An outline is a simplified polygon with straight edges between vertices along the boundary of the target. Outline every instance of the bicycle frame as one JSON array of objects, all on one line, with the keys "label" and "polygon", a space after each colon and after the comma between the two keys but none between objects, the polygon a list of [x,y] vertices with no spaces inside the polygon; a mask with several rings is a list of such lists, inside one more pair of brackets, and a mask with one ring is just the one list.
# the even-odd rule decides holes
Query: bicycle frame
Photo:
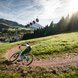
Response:
[{"label": "bicycle frame", "polygon": [[[21,55],[21,54],[23,51],[22,50],[18,52],[15,53],[19,54],[20,59],[24,60],[24,57],[28,55],[28,53],[26,54]],[[28,58],[25,58],[26,61]]]}]

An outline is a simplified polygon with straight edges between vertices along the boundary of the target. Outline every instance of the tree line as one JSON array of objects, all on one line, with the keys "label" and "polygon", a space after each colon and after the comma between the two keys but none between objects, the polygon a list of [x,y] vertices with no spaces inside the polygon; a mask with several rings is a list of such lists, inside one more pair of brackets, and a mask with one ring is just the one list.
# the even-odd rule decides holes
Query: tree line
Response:
[{"label": "tree line", "polygon": [[44,28],[39,28],[41,29],[34,30],[34,33],[30,33],[24,34],[23,39],[22,37],[23,40],[28,39],[42,37],[52,35],[62,33],[70,32],[77,31],[78,29],[78,12],[74,13],[71,17],[68,15],[66,17],[62,17],[58,23],[54,23],[53,20],[50,24],[50,25],[45,26]]}]

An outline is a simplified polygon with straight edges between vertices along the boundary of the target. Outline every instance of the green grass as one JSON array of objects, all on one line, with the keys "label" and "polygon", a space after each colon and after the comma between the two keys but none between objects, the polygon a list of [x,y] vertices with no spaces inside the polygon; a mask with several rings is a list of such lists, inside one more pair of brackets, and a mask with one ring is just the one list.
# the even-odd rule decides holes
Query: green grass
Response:
[{"label": "green grass", "polygon": [[21,78],[19,74],[18,73],[14,73],[8,72],[4,71],[6,72],[0,72],[0,78]]},{"label": "green grass", "polygon": [[78,71],[72,71],[74,72],[67,73],[63,73],[59,76],[54,78],[78,78]]},{"label": "green grass", "polygon": [[72,72],[66,73],[62,73],[58,76],[53,74],[50,72],[46,72],[42,73],[38,72],[31,74],[26,74],[28,75],[24,78],[78,78],[78,71],[74,71]]},{"label": "green grass", "polygon": [[[32,39],[28,40],[25,40],[17,42],[12,43],[0,44],[0,54],[3,55],[3,53],[4,53],[9,49],[12,47],[17,45],[18,44],[22,44],[26,42],[29,42],[32,47],[33,47],[31,52],[36,56],[34,57],[44,58],[48,58],[53,56],[54,54],[55,56],[61,54],[59,55],[66,53],[71,53],[69,52],[76,53],[74,52],[78,53],[78,32],[73,32],[71,33],[67,33],[61,34],[50,36],[39,38]],[[26,77],[23,78],[78,78],[78,70],[74,70],[76,71],[72,71],[67,73],[62,73],[59,75],[55,75],[51,72],[45,72],[45,71],[41,73],[41,71],[29,72],[25,71],[26,73]],[[20,75],[17,73],[8,73],[11,71],[6,72],[8,71],[0,71],[0,78],[20,78]],[[5,67],[3,64],[1,65]],[[0,60],[1,62],[1,58]]]},{"label": "green grass", "polygon": [[29,44],[32,45],[33,49],[32,47],[32,53],[37,56],[43,55],[47,55],[45,54],[49,55],[56,54],[60,54],[66,52],[70,51],[69,52],[71,51],[69,50],[73,51],[72,50],[76,49],[76,53],[78,50],[78,32],[72,32],[74,33],[69,33],[61,34],[50,36],[39,38],[32,39],[28,40],[25,40],[17,42],[12,43],[2,44],[0,46],[0,53],[4,53],[5,52],[10,48],[13,46],[17,46],[15,45],[20,44],[27,42],[31,43]]},{"label": "green grass", "polygon": [[29,69],[29,71],[24,71],[25,75],[24,73],[24,77],[22,74],[20,77],[20,74],[15,72],[13,73],[14,72],[9,72],[11,73],[4,71],[6,72],[2,71],[4,72],[0,72],[0,78],[78,78],[78,70],[76,70],[69,72],[65,73],[61,72],[60,74],[53,74],[52,72],[46,71],[43,69],[42,71],[39,69],[35,70],[37,71],[32,71],[32,73]]}]

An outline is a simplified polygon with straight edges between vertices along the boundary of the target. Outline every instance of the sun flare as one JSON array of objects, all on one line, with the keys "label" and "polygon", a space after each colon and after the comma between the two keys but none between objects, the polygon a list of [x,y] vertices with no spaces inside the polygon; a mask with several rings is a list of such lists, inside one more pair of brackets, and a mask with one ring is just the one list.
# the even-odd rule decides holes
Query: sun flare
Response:
[{"label": "sun flare", "polygon": [[78,0],[71,0],[69,8],[70,8],[70,12],[71,14],[78,11]]}]

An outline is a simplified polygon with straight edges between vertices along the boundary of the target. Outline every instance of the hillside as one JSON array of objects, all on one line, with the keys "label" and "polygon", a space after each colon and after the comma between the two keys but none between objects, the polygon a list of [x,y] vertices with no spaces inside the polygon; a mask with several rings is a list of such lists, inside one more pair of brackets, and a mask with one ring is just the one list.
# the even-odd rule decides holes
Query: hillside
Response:
[{"label": "hillside", "polygon": [[[17,23],[18,22],[14,22],[9,20],[4,19],[0,19],[0,40],[1,42],[10,41],[8,42],[13,41],[21,40],[21,39],[24,34],[33,32],[32,28],[26,28],[26,27],[22,25]],[[16,36],[18,35],[18,40]]]},{"label": "hillside", "polygon": [[0,23],[0,30],[4,29],[8,29],[10,27],[8,25]]},{"label": "hillside", "polygon": [[[33,46],[34,49],[33,49],[33,51],[32,51],[35,55],[41,55],[41,54],[45,54],[46,55],[46,54],[53,54],[54,52],[59,53],[60,51],[63,51],[64,52],[64,51],[67,51],[75,48],[78,47],[78,32],[74,32],[74,33],[58,34],[59,35],[47,36],[47,37],[42,37],[42,38],[35,38],[35,39],[30,39],[30,40],[23,40],[23,41],[15,42],[15,43],[9,43],[9,44],[5,44],[1,46],[0,47],[7,46],[6,48],[4,47],[4,49],[3,50],[0,48],[1,50],[0,52],[2,51],[2,52],[4,52],[4,50],[7,50],[8,49],[8,47],[13,46],[13,45],[20,44],[20,43],[22,44],[22,43],[25,43],[25,42],[30,42],[30,44]],[[9,45],[9,46],[6,45]],[[35,52],[36,51],[36,52]]]},{"label": "hillside", "polygon": [[19,29],[17,30],[21,29],[22,31],[22,27],[24,29],[25,28],[22,24],[18,24],[18,23],[13,21],[4,19],[0,19],[0,31],[7,30],[8,32],[8,29],[12,29],[10,30],[15,29]]},{"label": "hillside", "polygon": [[[0,24],[4,24],[6,26],[13,27],[17,27],[15,28],[20,27],[26,28],[23,26],[25,25],[19,24],[16,22],[9,20],[4,19],[0,19]],[[35,23],[37,24],[33,24],[31,27],[32,29],[36,29],[43,28],[43,26],[40,26],[42,25]]]},{"label": "hillside", "polygon": [[[22,41],[13,43],[1,44],[0,47],[0,54],[1,52],[0,57],[1,55],[0,60],[0,66],[1,70],[0,73],[2,73],[2,75],[0,75],[0,77],[4,77],[4,78],[12,76],[14,78],[19,78],[23,77],[28,78],[38,78],[36,77],[43,78],[49,78],[47,77],[52,78],[52,77],[55,78],[67,78],[67,75],[70,78],[74,78],[75,75],[75,78],[77,78],[78,74],[77,72],[78,62],[77,55],[78,57],[78,32],[74,32],[72,33],[66,33],[50,36],[39,38],[38,38],[27,40]],[[22,63],[15,63],[8,65],[7,66],[7,61],[5,61],[5,59],[10,57],[9,55],[14,52],[20,50],[17,47],[19,46],[16,44],[21,44],[26,42],[29,42],[32,47],[33,47],[31,52],[34,56],[35,57],[33,63],[29,66],[27,67],[23,65],[20,64]],[[4,58],[2,57],[3,55],[4,52]],[[9,74],[8,74],[9,72],[13,72]],[[8,55],[8,56],[6,55],[7,53]]]},{"label": "hillside", "polygon": [[0,19],[0,23],[7,24],[5,25],[12,26],[17,26],[22,27],[24,25],[19,24],[16,22],[15,22],[8,20],[4,19]]}]

